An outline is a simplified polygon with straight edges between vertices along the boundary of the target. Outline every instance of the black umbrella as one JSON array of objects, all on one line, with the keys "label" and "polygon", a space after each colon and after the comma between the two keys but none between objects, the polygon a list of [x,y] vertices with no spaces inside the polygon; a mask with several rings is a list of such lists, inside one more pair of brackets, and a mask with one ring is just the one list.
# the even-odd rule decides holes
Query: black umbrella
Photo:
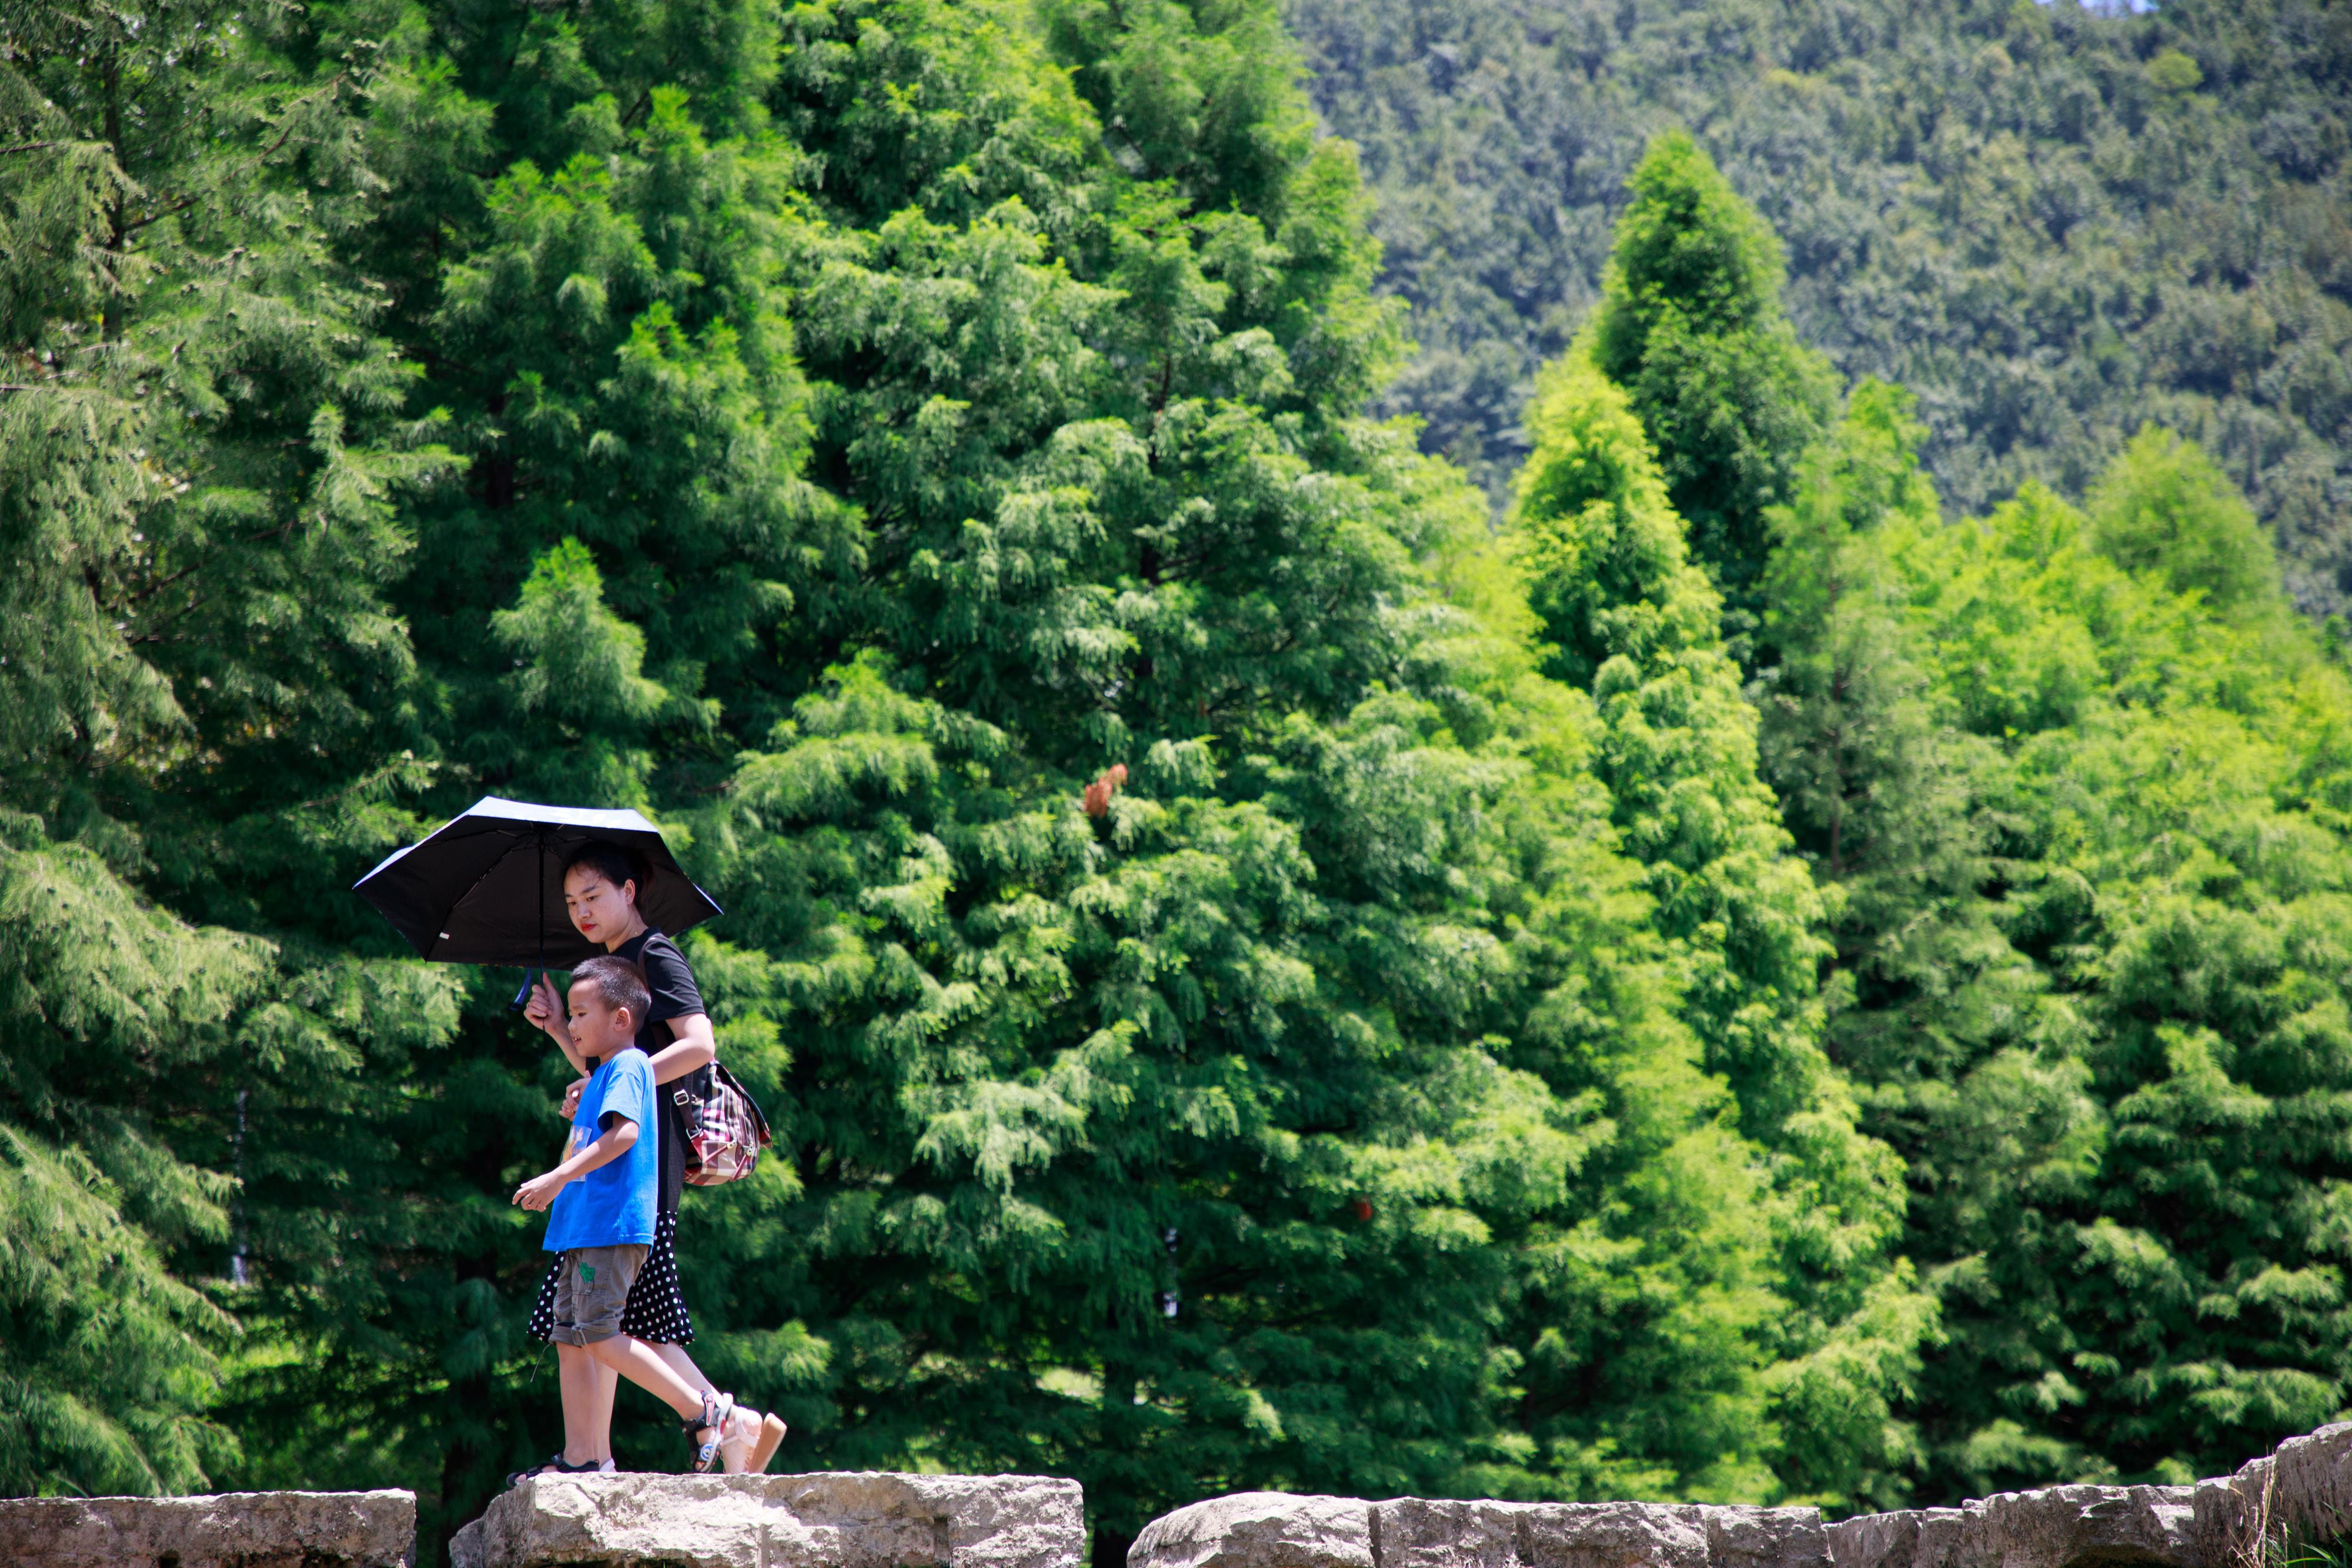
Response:
[{"label": "black umbrella", "polygon": [[637,907],[647,923],[673,936],[721,913],[718,904],[687,877],[653,823],[634,810],[574,809],[487,797],[420,842],[394,852],[354,887],[398,929],[423,958],[451,963],[566,967],[604,950],[578,934],[565,913],[561,878],[564,862],[575,850],[599,841],[622,846],[652,871],[637,889]]}]

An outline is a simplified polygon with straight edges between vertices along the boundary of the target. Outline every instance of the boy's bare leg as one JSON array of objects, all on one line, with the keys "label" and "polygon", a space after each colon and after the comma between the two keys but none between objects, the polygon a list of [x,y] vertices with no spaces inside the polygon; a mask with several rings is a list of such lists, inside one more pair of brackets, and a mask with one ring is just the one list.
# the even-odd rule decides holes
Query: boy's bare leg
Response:
[{"label": "boy's bare leg", "polygon": [[617,1372],[592,1358],[590,1363],[595,1381],[595,1396],[592,1412],[593,1430],[599,1435],[597,1459],[600,1464],[613,1458],[610,1443],[611,1425],[619,1380]]},{"label": "boy's bare leg", "polygon": [[[558,1343],[557,1347],[564,1432],[563,1460],[572,1466],[601,1461],[609,1448],[609,1428],[612,1406],[611,1379],[586,1348]],[[599,1399],[599,1383],[608,1385]]]}]

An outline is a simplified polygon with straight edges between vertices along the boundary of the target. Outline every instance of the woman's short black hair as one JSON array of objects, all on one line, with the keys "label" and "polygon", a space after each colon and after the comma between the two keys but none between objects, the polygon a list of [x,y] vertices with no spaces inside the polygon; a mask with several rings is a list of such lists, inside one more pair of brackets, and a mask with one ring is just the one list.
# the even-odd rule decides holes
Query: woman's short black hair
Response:
[{"label": "woman's short black hair", "polygon": [[587,867],[616,890],[634,881],[637,895],[642,897],[651,879],[651,866],[644,858],[609,841],[590,841],[572,853],[564,862],[563,873],[565,880],[575,868]]}]

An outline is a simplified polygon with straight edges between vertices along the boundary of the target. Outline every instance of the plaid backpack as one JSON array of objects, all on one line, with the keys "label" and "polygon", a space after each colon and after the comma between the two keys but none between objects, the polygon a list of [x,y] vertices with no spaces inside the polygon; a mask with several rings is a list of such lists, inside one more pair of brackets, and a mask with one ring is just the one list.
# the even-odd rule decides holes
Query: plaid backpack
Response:
[{"label": "plaid backpack", "polygon": [[719,1185],[751,1176],[761,1149],[772,1142],[765,1117],[752,1099],[724,1066],[715,1061],[680,1082],[674,1097],[682,1109],[688,1135],[683,1179],[687,1184],[706,1186]]}]

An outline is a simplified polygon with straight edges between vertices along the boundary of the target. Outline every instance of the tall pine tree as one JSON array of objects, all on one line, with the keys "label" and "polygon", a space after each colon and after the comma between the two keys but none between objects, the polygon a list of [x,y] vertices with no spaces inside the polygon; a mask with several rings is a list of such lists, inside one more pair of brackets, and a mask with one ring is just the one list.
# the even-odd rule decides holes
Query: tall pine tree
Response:
[{"label": "tall pine tree", "polygon": [[1907,1457],[1885,1421],[1889,1400],[1902,1392],[1932,1314],[1888,1249],[1900,1226],[1899,1170],[1885,1147],[1858,1132],[1851,1088],[1822,1052],[1815,968],[1828,952],[1820,933],[1826,913],[1759,776],[1756,722],[1721,633],[1718,594],[1686,553],[1683,528],[1629,397],[1601,374],[1581,345],[1545,372],[1529,425],[1536,446],[1523,473],[1511,530],[1555,674],[1592,695],[1602,727],[1596,764],[1628,852],[1644,866],[1659,927],[1686,969],[1685,1013],[1703,1042],[1705,1065],[1728,1081],[1743,1131],[1763,1153],[1780,1200],[1778,1263],[1790,1308],[1759,1326],[1774,1359],[1787,1358],[1778,1394],[1791,1441],[1784,1469],[1806,1490],[1843,1498],[1895,1496],[1893,1468]]},{"label": "tall pine tree", "polygon": [[2344,1311],[2329,1229],[2346,1003],[2325,955],[2337,950],[2347,850],[2334,813],[2348,690],[2286,608],[2251,515],[2201,454],[2159,433],[2143,433],[2081,510],[2033,490],[1986,518],[1947,527],[1916,469],[1916,428],[1889,389],[1865,386],[1779,522],[1763,637],[1775,660],[1759,679],[1769,759],[1790,824],[1821,873],[1846,893],[1830,992],[1832,1045],[1865,1087],[1870,1125],[1906,1155],[1913,1197],[1906,1243],[1938,1287],[1947,1334],[1921,1376],[1922,1494],[1941,1500],[2051,1476],[2170,1480],[2205,1473],[2331,1415],[2343,1401],[2347,1368],[2330,1348]]},{"label": "tall pine tree", "polygon": [[1765,510],[1791,497],[1800,460],[1828,423],[1835,386],[1825,357],[1799,341],[1780,303],[1785,267],[1779,239],[1687,134],[1675,131],[1655,138],[1628,180],[1631,199],[1620,218],[1591,339],[1591,357],[1600,371],[1622,388],[1654,447],[1671,505],[1689,528],[1691,555],[1711,573],[1744,633],[1759,606],[1757,581],[1772,545]]},{"label": "tall pine tree", "polygon": [[382,593],[409,543],[391,497],[442,464],[395,416],[409,379],[366,328],[373,296],[336,264],[330,241],[356,200],[349,79],[306,85],[276,25],[204,7],[47,6],[9,13],[0,77],[7,384],[0,392],[0,540],[13,590],[0,646],[0,913],[11,932],[0,1082],[0,1197],[11,1239],[0,1286],[12,1363],[0,1387],[0,1490],[194,1490],[234,1471],[237,1434],[205,1419],[254,1298],[247,1267],[268,1222],[236,1180],[257,1170],[245,1127],[269,1115],[271,1085],[300,1082],[313,1105],[347,1092],[371,1035],[434,1014],[443,988],[422,974],[362,967],[288,934],[289,870],[330,868],[390,834],[375,802],[390,779],[414,777],[413,663]]}]

